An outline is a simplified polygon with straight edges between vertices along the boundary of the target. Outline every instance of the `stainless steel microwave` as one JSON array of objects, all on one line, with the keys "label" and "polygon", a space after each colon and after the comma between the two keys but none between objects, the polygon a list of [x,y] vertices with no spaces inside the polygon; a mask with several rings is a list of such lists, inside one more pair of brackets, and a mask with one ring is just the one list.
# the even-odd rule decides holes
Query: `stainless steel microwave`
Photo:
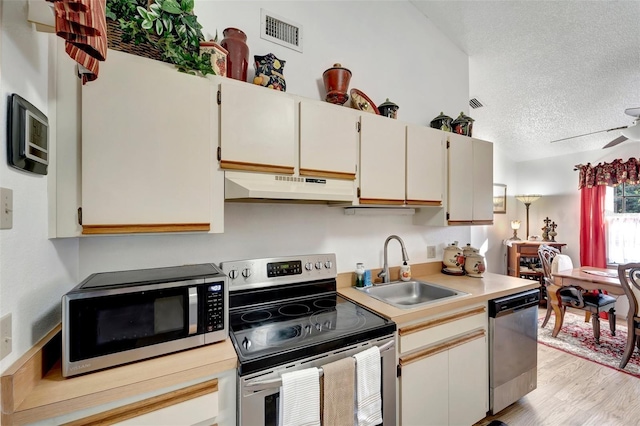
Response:
[{"label": "stainless steel microwave", "polygon": [[92,274],[62,297],[62,375],[67,377],[217,342],[228,338],[228,283],[226,277],[215,264],[196,264],[182,266],[99,273]]}]

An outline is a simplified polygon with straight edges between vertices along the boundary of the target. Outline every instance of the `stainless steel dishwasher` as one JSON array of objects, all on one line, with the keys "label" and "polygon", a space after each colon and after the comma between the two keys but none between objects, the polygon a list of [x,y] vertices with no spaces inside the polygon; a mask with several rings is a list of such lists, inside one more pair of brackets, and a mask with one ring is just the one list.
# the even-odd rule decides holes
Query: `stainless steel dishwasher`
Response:
[{"label": "stainless steel dishwasher", "polygon": [[489,368],[490,400],[490,413],[497,413],[522,397],[537,387],[537,330],[538,306],[540,298],[540,293],[538,288],[489,301],[489,344],[490,364]]}]

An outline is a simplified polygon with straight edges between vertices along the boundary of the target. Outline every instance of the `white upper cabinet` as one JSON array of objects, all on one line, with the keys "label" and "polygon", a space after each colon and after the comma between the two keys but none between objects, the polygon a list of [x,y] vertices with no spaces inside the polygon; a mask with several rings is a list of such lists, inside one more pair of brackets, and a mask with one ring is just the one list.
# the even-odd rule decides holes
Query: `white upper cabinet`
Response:
[{"label": "white upper cabinet", "polygon": [[212,109],[214,93],[208,80],[179,72],[173,67],[162,63],[116,51],[109,51],[109,60],[101,65],[100,78],[82,87],[82,214],[83,234],[114,233],[209,231],[212,213],[212,169],[215,161],[212,150]]},{"label": "white upper cabinet", "polygon": [[220,96],[220,168],[225,169],[246,170],[262,172],[290,174],[294,174],[297,137],[296,136],[296,101],[290,96],[284,93],[251,84],[224,80],[219,84]]},{"label": "white upper cabinet", "polygon": [[444,183],[444,170],[445,153],[444,149],[445,135],[441,130],[415,125],[407,125],[406,156],[407,169],[406,174],[406,204],[413,205],[442,206]]},{"label": "white upper cabinet", "polygon": [[360,191],[359,204],[403,205],[405,198],[405,177],[406,173],[405,154],[406,127],[404,123],[385,117],[369,114],[361,114],[360,146]]},{"label": "white upper cabinet", "polygon": [[357,127],[359,119],[359,113],[354,110],[324,102],[301,100],[300,105],[300,175],[305,175],[354,180],[356,178],[358,134]]},{"label": "white upper cabinet", "polygon": [[493,143],[451,133],[447,135],[449,140],[448,157],[448,221],[449,225],[464,224],[493,224],[492,186],[493,182]]}]

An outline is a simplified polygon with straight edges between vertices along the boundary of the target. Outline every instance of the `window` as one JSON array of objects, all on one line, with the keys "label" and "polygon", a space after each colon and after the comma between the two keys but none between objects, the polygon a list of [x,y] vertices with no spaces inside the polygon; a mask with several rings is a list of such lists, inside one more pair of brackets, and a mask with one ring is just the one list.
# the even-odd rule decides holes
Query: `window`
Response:
[{"label": "window", "polygon": [[624,183],[614,187],[608,187],[605,202],[606,207],[605,216],[607,239],[607,263],[612,264],[618,264],[638,261],[640,257],[640,184],[630,184]]},{"label": "window", "polygon": [[613,199],[614,205],[613,211],[616,213],[640,213],[640,184],[631,184],[623,183],[614,188],[613,187],[614,193]]}]

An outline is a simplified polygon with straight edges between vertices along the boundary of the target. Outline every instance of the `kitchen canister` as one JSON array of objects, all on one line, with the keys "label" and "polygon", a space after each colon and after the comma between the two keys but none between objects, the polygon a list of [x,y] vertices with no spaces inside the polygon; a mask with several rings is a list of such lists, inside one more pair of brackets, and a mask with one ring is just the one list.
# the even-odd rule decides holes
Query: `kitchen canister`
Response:
[{"label": "kitchen canister", "polygon": [[463,251],[457,246],[458,242],[456,241],[449,245],[444,249],[443,260],[443,266],[442,272],[449,275],[463,275],[464,273],[463,264],[464,266],[464,260]]},{"label": "kitchen canister", "polygon": [[228,52],[227,59],[227,76],[234,79],[246,82],[247,80],[247,71],[249,63],[249,48],[246,42],[247,38],[246,34],[241,30],[236,28],[227,28],[223,30],[223,38],[220,44]]},{"label": "kitchen canister", "polygon": [[388,97],[385,102],[378,106],[378,109],[380,113],[380,115],[394,119],[397,119],[397,113],[399,106],[391,101],[390,102]]},{"label": "kitchen canister", "polygon": [[466,274],[471,277],[481,278],[486,270],[486,266],[485,261],[483,256],[478,253],[472,253],[465,258],[465,262],[464,266]]}]

